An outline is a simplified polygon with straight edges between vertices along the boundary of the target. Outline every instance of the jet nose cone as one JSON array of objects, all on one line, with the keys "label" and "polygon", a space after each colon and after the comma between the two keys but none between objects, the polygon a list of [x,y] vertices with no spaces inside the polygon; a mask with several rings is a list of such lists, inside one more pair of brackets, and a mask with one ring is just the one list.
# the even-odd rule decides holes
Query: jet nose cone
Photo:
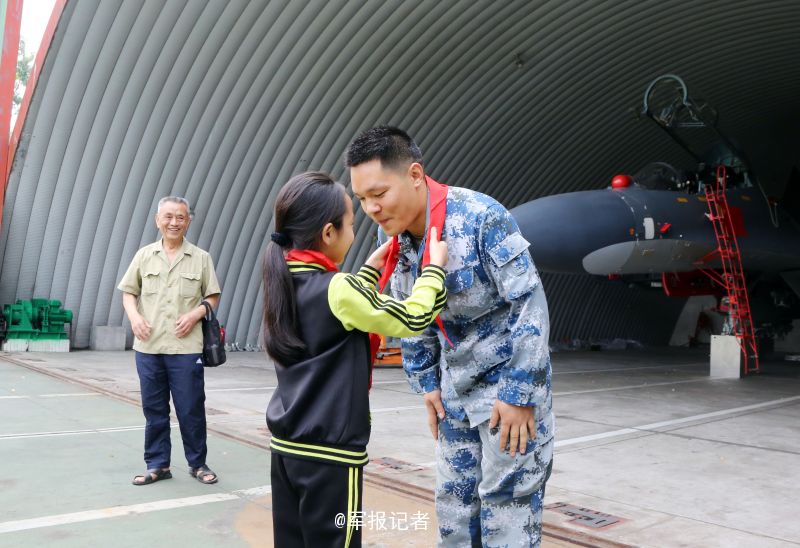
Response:
[{"label": "jet nose cone", "polygon": [[582,261],[585,256],[600,248],[631,239],[630,229],[633,225],[633,213],[613,190],[595,190],[556,195],[540,198],[514,208],[511,213],[519,225],[522,234],[531,244],[531,254],[538,269],[546,272],[585,273]]}]

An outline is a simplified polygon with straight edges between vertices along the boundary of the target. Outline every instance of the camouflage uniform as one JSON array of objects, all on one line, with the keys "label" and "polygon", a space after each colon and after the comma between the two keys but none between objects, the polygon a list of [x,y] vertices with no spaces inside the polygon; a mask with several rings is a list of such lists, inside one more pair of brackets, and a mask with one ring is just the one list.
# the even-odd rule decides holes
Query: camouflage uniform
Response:
[{"label": "camouflage uniform", "polygon": [[[467,189],[449,187],[443,233],[450,253],[446,267],[447,303],[440,316],[453,348],[445,341],[435,324],[419,336],[402,340],[403,365],[413,389],[420,394],[440,388],[446,417],[440,424],[437,451],[437,511],[441,546],[538,546],[540,541],[542,501],[552,462],[554,426],[551,397],[551,370],[548,345],[549,321],[545,296],[526,242],[508,211],[493,198]],[[529,442],[525,454],[513,457],[499,451],[499,431],[489,431],[488,424],[494,402],[497,398],[510,404],[535,407],[537,437]],[[399,300],[408,296],[419,273],[424,241],[417,250],[408,234],[401,234],[399,262],[392,277],[392,293]]]}]

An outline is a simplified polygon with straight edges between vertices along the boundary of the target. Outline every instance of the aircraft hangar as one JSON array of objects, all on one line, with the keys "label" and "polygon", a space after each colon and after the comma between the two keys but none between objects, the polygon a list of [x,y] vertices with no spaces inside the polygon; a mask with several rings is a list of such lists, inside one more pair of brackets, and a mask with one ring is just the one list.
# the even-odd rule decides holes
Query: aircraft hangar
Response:
[{"label": "aircraft hangar", "polygon": [[[778,195],[798,158],[799,4],[788,0],[746,1],[505,2],[215,1],[175,0],[58,0],[12,140],[13,161],[7,183],[0,236],[0,303],[37,297],[61,300],[74,314],[74,347],[87,347],[92,326],[123,325],[124,316],[117,284],[135,251],[158,236],[152,219],[158,198],[170,194],[184,195],[192,204],[195,219],[187,237],[211,253],[224,291],[219,312],[231,341],[256,346],[260,322],[260,255],[271,229],[273,199],[290,175],[306,169],[326,170],[347,184],[341,157],[347,144],[361,130],[380,123],[402,126],[422,145],[427,171],[440,181],[486,192],[510,208],[550,194],[605,188],[616,173],[630,173],[655,160],[684,166],[690,157],[638,114],[644,87],[663,72],[678,74],[720,112],[719,127],[751,154],[765,188]],[[592,275],[542,274],[551,312],[552,341],[625,338],[656,346],[668,343],[685,300]],[[374,244],[375,226],[358,210],[356,242],[344,266],[359,264]]]},{"label": "aircraft hangar", "polygon": [[[128,327],[117,285],[137,249],[158,237],[153,217],[161,196],[185,195],[195,214],[187,238],[212,254],[223,291],[219,311],[229,342],[250,351],[258,347],[261,318],[260,256],[273,227],[272,206],[279,188],[296,172],[322,169],[348,185],[342,154],[354,135],[377,124],[404,127],[422,146],[426,170],[439,181],[486,192],[511,209],[566,193],[604,192],[617,174],[633,175],[654,162],[691,170],[697,160],[642,113],[644,91],[663,74],[679,75],[691,94],[718,113],[718,129],[747,155],[765,200],[799,199],[800,3],[790,0],[457,1],[453,0],[56,0],[9,146],[0,231],[0,305],[33,298],[56,299],[73,312],[72,348],[87,349],[95,326]],[[545,498],[542,546],[783,547],[800,545],[795,479],[800,445],[800,380],[795,362],[779,362],[779,373],[714,379],[706,348],[664,348],[684,325],[689,302],[633,278],[543,271],[554,348],[611,340],[638,341],[645,349],[553,352],[554,463]],[[228,365],[204,370],[210,461],[222,480],[210,490],[180,470],[172,481],[143,489],[129,485],[133,472],[141,472],[141,387],[131,352],[0,352],[0,448],[13,473],[0,482],[0,545],[157,545],[165,540],[196,546],[272,546],[270,439],[263,412],[279,381],[263,352],[230,352]],[[364,531],[368,546],[432,546],[436,541],[436,446],[426,428],[427,410],[398,367],[376,367],[370,397],[370,463],[364,470],[364,511],[426,515],[431,528]],[[581,209],[549,213],[548,240],[530,250],[592,247],[565,240],[610,217],[601,201],[583,193]],[[343,268],[351,271],[375,245],[375,225],[357,208],[356,239]],[[716,143],[705,133],[691,143],[708,149]],[[178,429],[174,429],[174,471],[178,469]]]}]

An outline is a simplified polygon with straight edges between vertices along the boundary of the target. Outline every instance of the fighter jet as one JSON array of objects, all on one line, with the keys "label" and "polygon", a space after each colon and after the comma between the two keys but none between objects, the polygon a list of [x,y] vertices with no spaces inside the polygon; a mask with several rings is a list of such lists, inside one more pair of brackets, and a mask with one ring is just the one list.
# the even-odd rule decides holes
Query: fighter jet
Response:
[{"label": "fighter jet", "polygon": [[[611,188],[547,196],[514,208],[512,213],[530,244],[537,268],[546,272],[579,273],[608,276],[693,271],[703,267],[718,268],[720,259],[705,260],[718,246],[705,195],[671,190],[652,190],[634,183],[631,177],[617,176]],[[800,269],[800,227],[785,209],[770,201],[756,188],[731,188],[726,193],[741,251],[742,265],[746,271],[781,272]]]},{"label": "fighter jet", "polygon": [[[706,192],[710,185],[720,184],[727,204],[727,215],[731,220],[742,268],[747,274],[747,290],[753,297],[753,319],[756,325],[770,325],[773,333],[784,334],[791,328],[791,319],[800,317],[800,179],[800,172],[794,169],[783,200],[770,199],[763,190],[745,156],[734,144],[716,129],[716,112],[706,104],[691,99],[682,80],[673,74],[655,79],[645,93],[643,115],[655,122],[698,161],[692,169],[679,169],[662,162],[651,164],[632,176],[623,174],[613,178],[609,188],[576,192],[543,197],[514,208],[511,212],[531,246],[531,252],[538,269],[545,272],[590,274],[637,281],[648,280],[651,286],[663,287],[667,295],[681,297],[704,294],[725,295],[725,290],[710,280],[720,279],[722,246],[716,231]],[[679,133],[686,128],[705,128],[714,132],[719,141],[710,154],[696,154]],[[651,102],[654,89],[664,82],[677,85],[677,98],[660,110],[654,109]]]}]

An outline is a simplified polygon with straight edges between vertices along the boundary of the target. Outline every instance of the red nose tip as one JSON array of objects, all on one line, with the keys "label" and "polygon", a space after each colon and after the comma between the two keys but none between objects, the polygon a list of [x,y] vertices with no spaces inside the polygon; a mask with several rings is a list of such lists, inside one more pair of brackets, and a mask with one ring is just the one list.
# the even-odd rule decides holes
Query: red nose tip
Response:
[{"label": "red nose tip", "polygon": [[630,186],[632,182],[631,176],[624,174],[618,174],[612,178],[611,185],[612,189],[619,189],[626,188]]}]

